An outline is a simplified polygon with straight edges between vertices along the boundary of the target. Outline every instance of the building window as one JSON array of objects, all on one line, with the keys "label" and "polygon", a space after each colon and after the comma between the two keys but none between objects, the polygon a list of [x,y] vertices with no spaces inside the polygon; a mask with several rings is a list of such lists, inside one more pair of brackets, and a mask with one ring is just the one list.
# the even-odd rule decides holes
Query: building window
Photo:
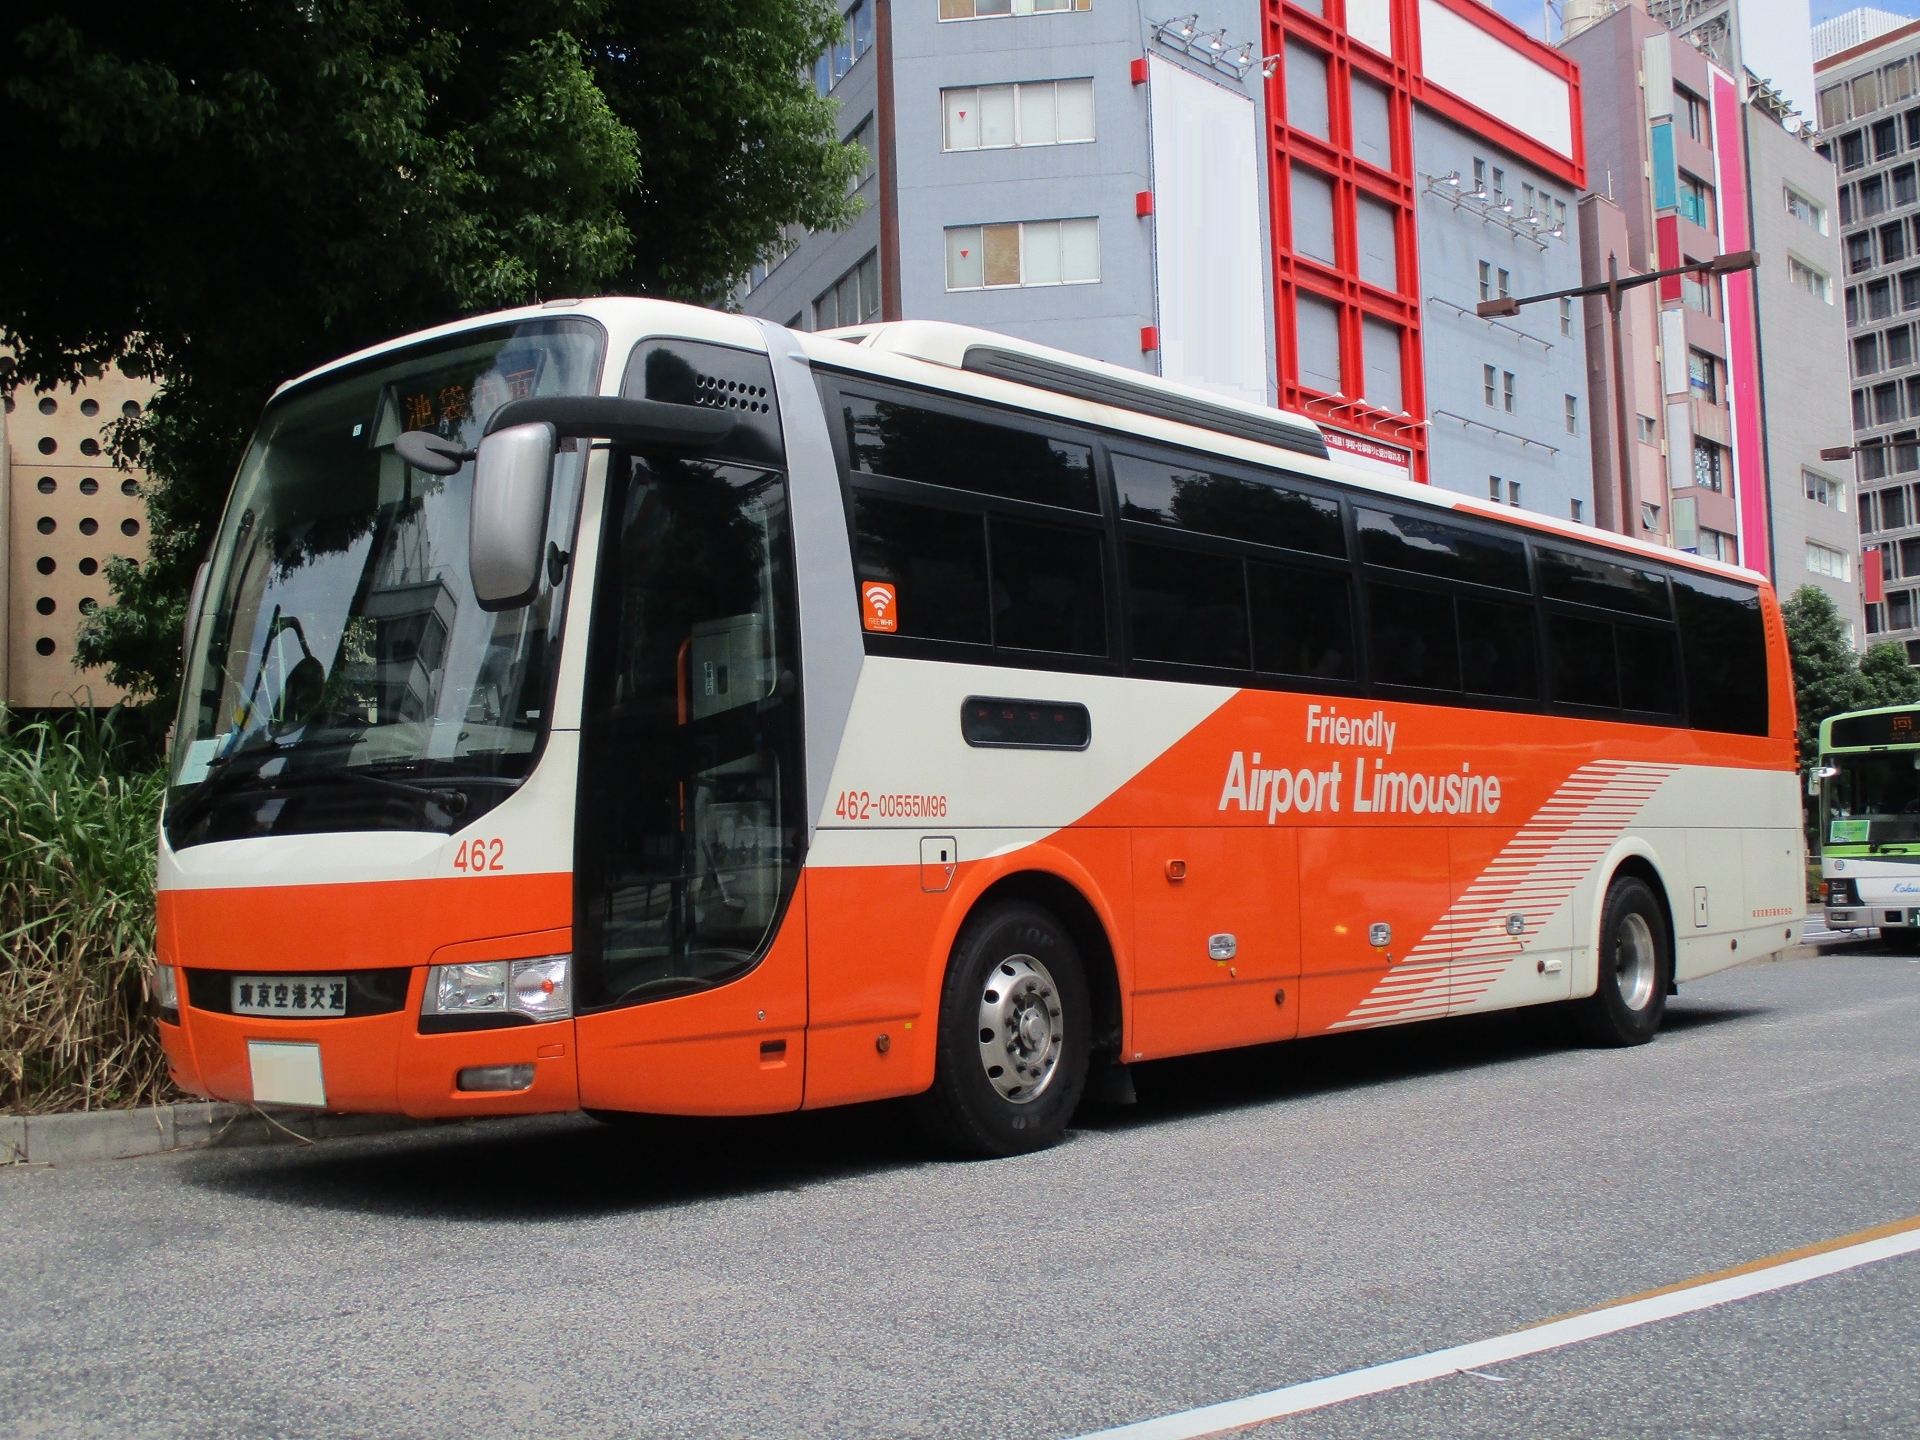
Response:
[{"label": "building window", "polygon": [[1510,480],[1507,484],[1507,502],[1510,506],[1519,507],[1522,503],[1522,483]]},{"label": "building window", "polygon": [[1732,535],[1703,526],[1698,530],[1697,554],[1729,563],[1737,563],[1737,546]]},{"label": "building window", "polygon": [[1658,444],[1658,427],[1656,418],[1643,415],[1637,415],[1638,437],[1641,443],[1652,445]]},{"label": "building window", "polygon": [[1489,365],[1483,365],[1483,391],[1484,403],[1489,407],[1496,407],[1498,402],[1497,391],[1498,373],[1496,367]]},{"label": "building window", "polygon": [[1910,365],[1913,359],[1911,327],[1903,325],[1885,331],[1885,360],[1887,370],[1894,370]]},{"label": "building window", "polygon": [[1679,213],[1694,223],[1710,230],[1714,228],[1715,216],[1713,187],[1682,171],[1679,178]]},{"label": "building window", "polygon": [[1503,268],[1496,271],[1497,286],[1497,296],[1502,299],[1510,297],[1510,275],[1508,270]]},{"label": "building window", "polygon": [[1819,91],[1818,98],[1821,129],[1828,129],[1846,122],[1850,117],[1848,110],[1847,87],[1843,83]]},{"label": "building window", "polygon": [[1501,167],[1495,166],[1491,168],[1492,182],[1492,198],[1497,205],[1506,199],[1505,178],[1505,172]]},{"label": "building window", "polygon": [[1713,356],[1697,349],[1689,349],[1687,362],[1689,385],[1693,393],[1708,403],[1717,403],[1719,396],[1717,380],[1717,362]]},{"label": "building window", "polygon": [[1511,414],[1516,413],[1515,394],[1515,377],[1513,373],[1502,371],[1502,407],[1505,413]]},{"label": "building window", "polygon": [[1570,518],[1574,523],[1584,523],[1583,508],[1583,502],[1577,497],[1569,500]]},{"label": "building window", "polygon": [[1489,476],[1488,486],[1489,500],[1493,503],[1500,503],[1502,499],[1502,490],[1503,482],[1500,476]]},{"label": "building window", "polygon": [[1578,398],[1572,394],[1565,394],[1564,399],[1564,416],[1566,432],[1571,435],[1578,433]]},{"label": "building window", "polygon": [[1862,133],[1857,130],[1841,137],[1840,144],[1841,169],[1846,173],[1863,168],[1866,162],[1865,149]]},{"label": "building window", "polygon": [[1900,399],[1902,387],[1896,382],[1875,386],[1872,392],[1873,417],[1872,424],[1892,424],[1903,418]]},{"label": "building window", "polygon": [[1784,187],[1785,208],[1791,216],[1824,235],[1828,233],[1826,208],[1789,185]]},{"label": "building window", "polygon": [[1850,558],[1848,553],[1808,539],[1806,546],[1806,562],[1808,570],[1812,573],[1843,581],[1850,580]]},{"label": "building window", "polygon": [[1643,501],[1640,506],[1641,514],[1641,521],[1643,529],[1651,533],[1660,534],[1660,517],[1661,509],[1659,505]]},{"label": "building window", "polygon": [[1896,221],[1879,227],[1881,255],[1883,263],[1894,264],[1906,258],[1909,253],[1905,222]]},{"label": "building window", "polygon": [[1289,168],[1291,199],[1291,229],[1294,251],[1332,266],[1335,262],[1334,237],[1334,189],[1332,181],[1309,167],[1294,162]]},{"label": "building window", "polygon": [[1870,334],[1857,337],[1852,343],[1854,375],[1859,376],[1868,376],[1878,373],[1880,368],[1879,361],[1878,336]]},{"label": "building window", "polygon": [[1707,102],[1680,86],[1674,86],[1674,95],[1676,118],[1691,139],[1704,143],[1709,143],[1709,108]]},{"label": "building window", "polygon": [[1490,194],[1487,187],[1486,170],[1486,161],[1481,157],[1475,156],[1472,161],[1472,172],[1474,184],[1473,194],[1475,198],[1487,198]]},{"label": "building window", "polygon": [[1883,177],[1873,176],[1862,180],[1858,187],[1858,216],[1864,219],[1874,218],[1885,211],[1886,205]]},{"label": "building window", "polygon": [[952,290],[1093,283],[1101,279],[1098,222],[1095,218],[1065,219],[947,228],[947,289]]},{"label": "building window", "polygon": [[1489,262],[1483,260],[1478,262],[1479,299],[1483,302],[1493,298],[1492,283],[1492,268]]},{"label": "building window", "polygon": [[1711,440],[1695,436],[1693,450],[1693,479],[1696,486],[1718,492],[1724,491],[1723,448]]},{"label": "building window", "polygon": [[1089,11],[1092,0],[939,0],[939,17],[941,21],[978,19],[1069,11]]},{"label": "building window", "polygon": [[874,0],[859,0],[844,16],[841,37],[821,55],[815,64],[814,78],[817,91],[822,95],[827,94],[873,46]]},{"label": "building window", "polygon": [[1340,310],[1334,303],[1302,291],[1296,294],[1296,342],[1300,385],[1324,394],[1337,395],[1343,393],[1340,358]]},{"label": "building window", "polygon": [[1920,308],[1920,270],[1904,272],[1900,277],[1900,302],[1902,310],[1909,310]]},{"label": "building window", "polygon": [[1893,190],[1893,203],[1896,208],[1911,205],[1920,197],[1920,188],[1916,188],[1916,170],[1914,165],[1908,164],[1895,168],[1890,174]]},{"label": "building window", "polygon": [[1847,243],[1849,273],[1856,274],[1863,273],[1873,267],[1873,238],[1871,232],[1848,236]]},{"label": "building window", "polygon": [[1893,312],[1891,280],[1882,279],[1869,282],[1864,288],[1867,320],[1888,318]]},{"label": "building window", "polygon": [[816,299],[813,305],[815,330],[823,330],[862,323],[875,317],[880,311],[880,289],[877,251],[870,251],[859,263],[845,273],[836,284]]},{"label": "building window", "polygon": [[[1874,124],[1871,130],[1875,160],[1886,160],[1897,154],[1899,147],[1900,123],[1898,117],[1891,117]],[[1903,60],[1900,64],[1903,73],[1906,67]]]},{"label": "building window", "polygon": [[1830,305],[1832,301],[1830,278],[1822,272],[1794,257],[1789,256],[1789,278],[1791,284]]},{"label": "building window", "polygon": [[1687,272],[1680,277],[1683,301],[1688,308],[1709,316],[1713,314],[1713,284],[1710,278],[1694,272]]},{"label": "building window", "polygon": [[1562,297],[1559,302],[1559,320],[1560,332],[1564,337],[1573,335],[1572,322],[1572,300],[1568,297]]},{"label": "building window", "polygon": [[1913,590],[1903,590],[1888,594],[1886,602],[1887,630],[1905,630],[1913,628]]},{"label": "building window", "polygon": [[1327,61],[1320,52],[1290,39],[1285,44],[1286,117],[1291,126],[1323,140],[1329,138],[1329,121]]},{"label": "building window", "polygon": [[859,146],[861,153],[859,170],[850,182],[850,192],[856,192],[874,179],[877,173],[877,152],[873,116],[869,113],[847,138],[846,143]]},{"label": "building window", "polygon": [[944,119],[943,147],[950,151],[1086,143],[1095,140],[1093,82],[1089,77],[1063,80],[947,89],[942,91]]}]

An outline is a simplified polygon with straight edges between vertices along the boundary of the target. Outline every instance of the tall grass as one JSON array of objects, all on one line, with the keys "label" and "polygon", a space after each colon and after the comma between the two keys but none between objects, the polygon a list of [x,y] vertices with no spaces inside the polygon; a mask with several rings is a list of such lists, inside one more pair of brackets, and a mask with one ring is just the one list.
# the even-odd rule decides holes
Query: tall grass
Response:
[{"label": "tall grass", "polygon": [[0,944],[5,950],[0,975],[0,1112],[36,1112],[127,1107],[158,1098],[168,1091],[167,1068],[146,1009],[146,975],[153,956],[155,833],[165,773],[116,737],[114,721],[79,712],[61,722],[18,722],[0,713]]}]

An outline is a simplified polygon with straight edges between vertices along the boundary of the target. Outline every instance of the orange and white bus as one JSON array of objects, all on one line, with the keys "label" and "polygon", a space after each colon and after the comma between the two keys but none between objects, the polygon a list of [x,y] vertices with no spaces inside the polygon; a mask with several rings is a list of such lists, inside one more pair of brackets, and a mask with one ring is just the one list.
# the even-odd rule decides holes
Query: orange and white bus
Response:
[{"label": "orange and white bus", "polygon": [[1567,1002],[1601,1042],[1647,1041],[1675,984],[1788,945],[1801,907],[1803,853],[1787,650],[1774,594],[1756,574],[1341,466],[1312,422],[971,328],[904,321],[821,335],[663,302],[601,298],[474,318],[356,354],[284,385],[264,411],[195,592],[160,847],[157,1002],[177,1083],[214,1098],[429,1116],[548,1112],[750,1114],[914,1095],[929,1126],[962,1150],[1006,1154],[1057,1139],[1084,1092],[1118,1098],[1139,1060],[1511,1007]]}]

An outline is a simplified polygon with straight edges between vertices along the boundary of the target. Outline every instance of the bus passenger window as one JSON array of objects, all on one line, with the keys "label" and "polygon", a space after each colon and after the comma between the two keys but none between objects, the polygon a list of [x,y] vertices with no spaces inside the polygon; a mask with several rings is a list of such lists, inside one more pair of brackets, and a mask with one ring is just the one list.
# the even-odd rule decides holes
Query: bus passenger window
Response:
[{"label": "bus passenger window", "polygon": [[1464,689],[1473,694],[1534,699],[1538,695],[1533,607],[1460,597],[1456,598]]},{"label": "bus passenger window", "polygon": [[1674,716],[1679,710],[1679,690],[1674,636],[1669,632],[1622,624],[1615,627],[1615,641],[1619,659],[1622,702],[1625,709]]},{"label": "bus passenger window", "polygon": [[1135,659],[1245,670],[1251,666],[1244,581],[1241,560],[1151,544],[1127,544],[1127,600],[1132,654]]},{"label": "bus passenger window", "polygon": [[848,395],[843,402],[849,459],[854,470],[1007,498],[1095,512],[1099,509],[1090,446],[1054,439],[1037,432],[895,401]]},{"label": "bus passenger window", "polygon": [[957,641],[985,645],[991,642],[984,522],[979,515],[900,502],[862,494],[856,496],[856,563],[860,582],[879,581],[894,586],[895,633],[912,638]]},{"label": "bus passenger window", "polygon": [[1375,583],[1367,587],[1372,678],[1379,683],[1455,691],[1460,690],[1460,662],[1450,595]]},{"label": "bus passenger window", "polygon": [[1620,705],[1620,690],[1612,638],[1612,627],[1607,622],[1551,613],[1547,617],[1547,650],[1550,699],[1557,703],[1612,708]]},{"label": "bus passenger window", "polygon": [[1356,509],[1363,559],[1370,564],[1525,592],[1532,590],[1524,543],[1516,538],[1489,535],[1465,529],[1424,514],[1390,513],[1361,507]]},{"label": "bus passenger window", "polygon": [[1330,680],[1353,680],[1355,673],[1349,579],[1345,575],[1249,561],[1248,578],[1251,606],[1255,669],[1262,672]]},{"label": "bus passenger window", "polygon": [[1031,525],[996,516],[991,519],[993,638],[995,646],[1096,656],[1107,654],[1101,535],[1095,531]]},{"label": "bus passenger window", "polygon": [[1187,469],[1116,453],[1112,460],[1120,501],[1119,518],[1340,558],[1347,553],[1338,502],[1266,481],[1257,481]]},{"label": "bus passenger window", "polygon": [[1535,547],[1544,595],[1553,598],[1662,619],[1671,618],[1672,611],[1665,574],[1579,552],[1539,546]]},{"label": "bus passenger window", "polygon": [[1688,676],[1689,723],[1695,728],[1764,736],[1768,729],[1768,665],[1764,624],[1756,589],[1693,572],[1675,571],[1672,575],[1681,643]]}]

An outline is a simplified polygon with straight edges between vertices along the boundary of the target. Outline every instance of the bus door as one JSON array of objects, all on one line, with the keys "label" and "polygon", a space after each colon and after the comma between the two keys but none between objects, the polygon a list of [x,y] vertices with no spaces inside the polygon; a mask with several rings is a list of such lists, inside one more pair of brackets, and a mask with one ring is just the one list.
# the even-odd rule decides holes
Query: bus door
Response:
[{"label": "bus door", "polygon": [[763,1112],[799,1106],[804,1082],[806,967],[804,896],[797,882],[804,840],[796,617],[785,477],[771,466],[616,454],[609,466],[583,711],[576,826],[574,931],[581,1104],[586,1108],[707,1114]]},{"label": "bus door", "polygon": [[1134,1052],[1153,1057],[1293,1038],[1298,1012],[1297,862],[1294,832],[1288,828],[1262,826],[1137,828],[1131,834],[1135,923],[1134,992]]}]

